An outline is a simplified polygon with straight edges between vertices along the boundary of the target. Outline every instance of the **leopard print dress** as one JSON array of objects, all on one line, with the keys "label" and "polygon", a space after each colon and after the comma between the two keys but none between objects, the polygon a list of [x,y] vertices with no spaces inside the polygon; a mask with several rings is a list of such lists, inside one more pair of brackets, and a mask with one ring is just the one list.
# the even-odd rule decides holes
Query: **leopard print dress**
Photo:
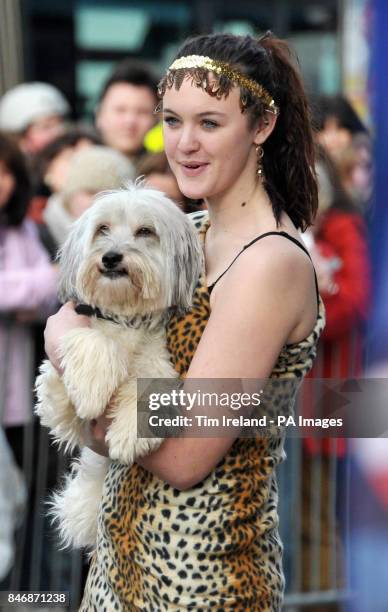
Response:
[{"label": "leopard print dress", "polygon": [[[140,611],[145,612],[173,611],[252,612],[258,611],[278,612],[282,605],[284,582],[281,563],[282,547],[278,533],[276,466],[284,459],[283,436],[269,436],[255,439],[238,439],[212,472],[202,481],[189,490],[179,491],[136,464],[128,467],[113,461],[106,478],[99,517],[97,549],[92,559],[80,612]],[[186,373],[210,314],[209,294],[203,274],[196,290],[193,307],[190,313],[170,321],[167,332],[169,350],[176,368],[182,377]],[[310,370],[316,351],[316,345],[324,325],[324,306],[319,297],[319,310],[315,327],[308,337],[296,344],[284,346],[270,378],[301,378]],[[203,240],[208,224],[207,219],[201,223],[200,234]]]}]

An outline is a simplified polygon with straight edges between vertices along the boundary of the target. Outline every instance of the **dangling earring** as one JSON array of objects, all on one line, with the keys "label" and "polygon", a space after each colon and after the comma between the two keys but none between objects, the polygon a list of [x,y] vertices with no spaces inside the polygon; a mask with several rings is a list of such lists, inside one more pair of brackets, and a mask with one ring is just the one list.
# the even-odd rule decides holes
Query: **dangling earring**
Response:
[{"label": "dangling earring", "polygon": [[256,148],[257,158],[257,168],[256,173],[258,178],[261,183],[264,183],[264,170],[262,160],[264,155],[264,151],[262,146],[257,144]]}]

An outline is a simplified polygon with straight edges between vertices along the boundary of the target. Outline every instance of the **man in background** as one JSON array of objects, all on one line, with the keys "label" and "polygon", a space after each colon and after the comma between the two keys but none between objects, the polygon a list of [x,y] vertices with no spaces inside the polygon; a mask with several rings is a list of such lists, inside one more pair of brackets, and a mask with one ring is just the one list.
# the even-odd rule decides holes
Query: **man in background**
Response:
[{"label": "man in background", "polygon": [[96,110],[95,117],[96,126],[100,132],[104,143],[124,154],[136,164],[144,152],[144,138],[146,134],[156,123],[154,112],[157,102],[157,80],[148,67],[142,63],[129,59],[122,62],[118,65],[103,87]]}]

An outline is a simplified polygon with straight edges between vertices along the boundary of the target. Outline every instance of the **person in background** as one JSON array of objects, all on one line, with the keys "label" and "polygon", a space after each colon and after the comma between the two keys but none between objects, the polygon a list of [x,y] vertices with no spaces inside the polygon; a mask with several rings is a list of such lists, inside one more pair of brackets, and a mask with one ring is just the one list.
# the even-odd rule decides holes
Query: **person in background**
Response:
[{"label": "person in background", "polygon": [[322,151],[317,160],[317,171],[319,190],[319,207],[315,223],[312,229],[312,242],[310,252],[317,272],[319,288],[326,307],[326,326],[322,336],[319,350],[313,373],[318,369],[322,378],[360,376],[362,369],[362,350],[363,328],[367,319],[370,305],[371,281],[370,259],[365,225],[362,216],[348,195],[342,187],[336,167],[329,157]]},{"label": "person in background", "polygon": [[335,161],[347,147],[351,145],[354,135],[362,133],[367,135],[367,130],[350,103],[344,96],[340,95],[334,96],[319,96],[312,100],[313,121],[313,125],[316,131],[316,140],[329,154]]},{"label": "person in background", "polygon": [[62,190],[65,182],[70,162],[73,155],[78,151],[89,146],[102,144],[101,140],[94,128],[82,125],[75,125],[71,127],[67,127],[64,133],[51,142],[36,156],[32,165],[31,173],[33,178],[34,192],[27,215],[39,225],[43,223],[43,211],[47,203],[49,196]]},{"label": "person in background", "polygon": [[135,164],[144,152],[144,139],[146,134],[156,123],[154,112],[157,101],[157,81],[147,65],[131,59],[123,61],[119,64],[103,86],[95,113],[95,123],[105,144],[119,151],[125,155]]},{"label": "person in background", "polygon": [[133,164],[122,154],[108,147],[97,145],[82,148],[73,155],[69,163],[65,180],[61,191],[52,195],[49,199],[46,207],[43,212],[43,221],[55,245],[55,251],[60,247],[66,237],[71,224],[90,206],[95,195],[100,191],[122,187],[126,182],[135,178],[135,170]]},{"label": "person in background", "polygon": [[[326,326],[322,334],[315,364],[307,377],[319,379],[333,378],[338,379],[356,378],[362,375],[365,326],[370,307],[371,279],[370,259],[365,225],[362,216],[342,186],[335,164],[323,149],[318,149],[316,168],[318,183],[318,212],[311,233],[303,234],[317,273],[319,289],[326,308]],[[303,442],[302,509],[302,533],[303,539],[302,562],[303,588],[308,591],[314,544],[313,527],[315,500],[319,499],[320,538],[318,544],[320,572],[318,586],[322,589],[345,587],[345,558],[343,547],[349,522],[346,512],[347,481],[346,474],[348,451],[346,440],[342,438],[329,439],[305,438]],[[302,410],[310,417],[308,405],[315,404],[311,386],[306,386],[302,401]],[[332,457],[335,457],[335,475],[336,515],[333,514],[331,491],[333,475]],[[315,458],[319,466],[319,494],[314,479]],[[314,611],[338,610],[338,606],[334,604],[330,607],[313,607]],[[331,575],[333,558],[336,564],[336,573],[333,584]]]},{"label": "person in background", "polygon": [[0,100],[0,129],[15,137],[23,153],[29,156],[34,156],[63,131],[65,117],[70,113],[70,106],[61,92],[49,83],[35,82],[21,84],[7,91]]},{"label": "person in background", "polygon": [[360,133],[355,135],[350,146],[343,150],[342,154],[337,159],[337,166],[340,179],[345,190],[361,214],[367,218],[371,210],[371,205],[373,186],[373,155],[371,138],[365,133]]},{"label": "person in background", "polygon": [[24,157],[12,140],[0,133],[0,370],[2,374],[1,388],[3,409],[2,422],[6,429],[7,436],[15,453],[17,461],[21,464],[23,426],[32,419],[33,355],[33,338],[30,323],[49,314],[56,302],[57,269],[50,262],[40,242],[35,228],[32,222],[25,218],[30,194],[30,182]]},{"label": "person in background", "polygon": [[86,147],[94,145],[102,145],[102,141],[96,130],[92,126],[77,124],[66,127],[66,130],[61,135],[51,142],[42,150],[37,158],[37,168],[40,172],[39,177],[46,186],[50,193],[56,193],[62,190],[65,182],[70,161],[73,155],[78,151]]}]

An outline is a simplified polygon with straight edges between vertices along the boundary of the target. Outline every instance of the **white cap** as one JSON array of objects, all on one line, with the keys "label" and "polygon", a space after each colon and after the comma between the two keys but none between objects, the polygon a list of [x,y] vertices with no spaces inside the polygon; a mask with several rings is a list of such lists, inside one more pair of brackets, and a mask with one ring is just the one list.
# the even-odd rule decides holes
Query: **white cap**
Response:
[{"label": "white cap", "polygon": [[0,100],[0,129],[11,132],[23,132],[30,124],[39,119],[53,115],[66,115],[70,110],[69,104],[61,92],[56,88],[50,84],[39,82],[21,84],[7,91]]},{"label": "white cap", "polygon": [[135,168],[131,161],[118,151],[102,145],[92,145],[81,149],[72,157],[69,166],[63,191],[63,197],[66,202],[71,195],[78,191],[88,191],[96,193],[105,190],[122,188],[126,182],[135,178]]}]

